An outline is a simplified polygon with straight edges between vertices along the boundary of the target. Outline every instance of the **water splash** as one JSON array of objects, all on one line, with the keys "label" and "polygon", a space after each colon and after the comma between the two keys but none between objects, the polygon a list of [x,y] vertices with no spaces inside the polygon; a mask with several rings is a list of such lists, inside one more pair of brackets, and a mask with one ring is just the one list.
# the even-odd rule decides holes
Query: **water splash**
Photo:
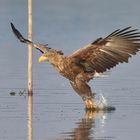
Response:
[{"label": "water splash", "polygon": [[109,105],[109,104],[106,97],[101,93],[100,94],[96,94],[95,96],[95,100],[96,108],[100,110],[115,110],[115,107]]},{"label": "water splash", "polygon": [[95,97],[95,103],[97,108],[102,109],[106,108],[108,105],[107,100],[103,94],[96,94]]}]

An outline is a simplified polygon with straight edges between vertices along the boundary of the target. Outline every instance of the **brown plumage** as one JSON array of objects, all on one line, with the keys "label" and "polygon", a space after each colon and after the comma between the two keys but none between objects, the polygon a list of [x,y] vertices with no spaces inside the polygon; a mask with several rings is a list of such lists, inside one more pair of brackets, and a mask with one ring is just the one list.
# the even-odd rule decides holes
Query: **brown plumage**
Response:
[{"label": "brown plumage", "polygon": [[24,38],[23,37],[20,33],[14,26],[11,22],[11,25],[13,32],[20,41],[24,43],[31,43],[33,47],[41,51],[44,54],[39,58],[39,62],[41,62],[46,60],[56,68],[60,74],[68,79],[69,79],[70,83],[73,88],[81,97],[85,103],[86,108],[88,109],[92,109],[96,108],[96,106],[94,102],[94,95],[91,90],[90,86],[88,84],[89,80],[91,80],[96,72],[101,73],[106,72],[104,71],[109,70],[117,65],[117,64],[125,62],[127,63],[129,58],[130,57],[138,52],[140,48],[140,32],[137,31],[137,29],[133,29],[130,27],[125,28],[121,30],[119,29],[111,33],[111,34],[104,38],[100,38],[84,47],[78,50],[72,54],[68,56],[65,56],[62,51],[58,51],[50,48],[46,45],[36,44]]}]

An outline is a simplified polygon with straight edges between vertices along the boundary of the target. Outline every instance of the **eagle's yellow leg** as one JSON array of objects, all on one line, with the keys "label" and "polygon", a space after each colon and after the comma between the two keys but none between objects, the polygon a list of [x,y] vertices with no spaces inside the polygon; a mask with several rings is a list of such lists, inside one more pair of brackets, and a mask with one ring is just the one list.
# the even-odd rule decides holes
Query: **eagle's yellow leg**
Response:
[{"label": "eagle's yellow leg", "polygon": [[90,110],[92,110],[96,109],[96,105],[93,99],[89,99],[85,100],[85,109]]}]

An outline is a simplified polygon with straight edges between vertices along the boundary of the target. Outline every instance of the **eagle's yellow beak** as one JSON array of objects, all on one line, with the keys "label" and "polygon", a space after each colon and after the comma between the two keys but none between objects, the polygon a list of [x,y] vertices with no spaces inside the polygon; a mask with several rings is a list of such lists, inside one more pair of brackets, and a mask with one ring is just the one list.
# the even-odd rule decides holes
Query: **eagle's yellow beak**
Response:
[{"label": "eagle's yellow beak", "polygon": [[42,55],[43,56],[39,57],[38,62],[40,63],[44,61],[46,61],[47,57],[46,59],[46,56]]}]

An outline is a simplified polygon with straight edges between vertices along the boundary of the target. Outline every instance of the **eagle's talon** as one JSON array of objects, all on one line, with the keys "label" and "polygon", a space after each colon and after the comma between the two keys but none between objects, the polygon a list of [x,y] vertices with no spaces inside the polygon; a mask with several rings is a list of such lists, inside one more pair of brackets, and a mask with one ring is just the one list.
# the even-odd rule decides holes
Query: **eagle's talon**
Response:
[{"label": "eagle's talon", "polygon": [[85,106],[86,110],[92,110],[96,109],[96,106],[93,100],[94,99],[87,99],[85,102]]}]

